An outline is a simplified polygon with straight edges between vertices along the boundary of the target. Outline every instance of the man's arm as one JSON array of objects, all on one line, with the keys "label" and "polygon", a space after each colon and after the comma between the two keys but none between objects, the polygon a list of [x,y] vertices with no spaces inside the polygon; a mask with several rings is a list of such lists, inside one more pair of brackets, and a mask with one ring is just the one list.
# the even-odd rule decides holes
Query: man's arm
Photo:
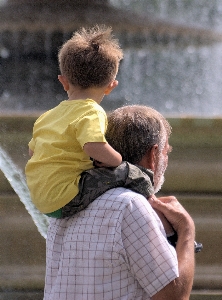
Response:
[{"label": "man's arm", "polygon": [[178,261],[179,273],[179,277],[174,280],[153,296],[151,300],[188,300],[191,292],[193,283],[195,262],[194,257],[194,251],[195,229],[194,223],[192,219],[175,197],[163,197],[158,199],[152,196],[150,203],[152,207],[158,210],[164,214],[167,219],[172,225],[174,229],[178,235],[178,239],[176,249]]}]

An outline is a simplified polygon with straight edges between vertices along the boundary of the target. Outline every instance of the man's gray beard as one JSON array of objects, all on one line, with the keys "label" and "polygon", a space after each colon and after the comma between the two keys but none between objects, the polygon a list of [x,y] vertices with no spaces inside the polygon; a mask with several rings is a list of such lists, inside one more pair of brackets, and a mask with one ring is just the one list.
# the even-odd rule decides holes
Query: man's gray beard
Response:
[{"label": "man's gray beard", "polygon": [[165,180],[164,175],[166,168],[164,160],[164,156],[161,154],[159,158],[156,170],[154,173],[154,193],[157,193],[161,188]]},{"label": "man's gray beard", "polygon": [[160,191],[161,188],[165,180],[165,179],[164,175],[161,175],[159,180],[157,184],[154,188],[154,194],[155,194],[159,191]]}]

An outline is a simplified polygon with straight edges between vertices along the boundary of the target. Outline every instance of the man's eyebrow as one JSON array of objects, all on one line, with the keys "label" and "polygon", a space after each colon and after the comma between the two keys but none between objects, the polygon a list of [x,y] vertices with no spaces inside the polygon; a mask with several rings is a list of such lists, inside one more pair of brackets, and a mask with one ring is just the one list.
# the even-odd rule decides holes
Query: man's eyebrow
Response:
[{"label": "man's eyebrow", "polygon": [[173,147],[169,145],[168,148],[167,153],[168,153],[172,152],[173,148]]}]

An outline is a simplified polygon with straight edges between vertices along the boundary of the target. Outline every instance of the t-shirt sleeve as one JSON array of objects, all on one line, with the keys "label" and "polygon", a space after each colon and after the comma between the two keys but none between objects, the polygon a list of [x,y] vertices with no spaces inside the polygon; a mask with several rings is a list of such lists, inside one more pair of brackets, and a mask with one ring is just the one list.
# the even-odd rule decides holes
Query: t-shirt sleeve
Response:
[{"label": "t-shirt sleeve", "polygon": [[105,135],[105,133],[107,125],[107,118],[106,113],[102,111],[90,110],[85,116],[80,119],[76,125],[76,137],[81,146],[83,147],[85,143],[90,142],[106,142]]},{"label": "t-shirt sleeve", "polygon": [[34,137],[35,127],[38,122],[48,113],[48,111],[44,113],[35,121],[33,129],[33,136],[29,143],[28,142],[28,147],[33,151],[34,151],[35,145],[35,141]]},{"label": "t-shirt sleeve", "polygon": [[166,238],[164,229],[160,220],[145,198],[138,194],[131,202],[126,209],[124,216],[122,228],[122,235],[123,243],[126,253],[128,266],[135,279],[138,281],[141,286],[147,293],[151,297],[163,288],[173,280],[179,276],[178,271],[178,263],[175,249],[169,244]]}]

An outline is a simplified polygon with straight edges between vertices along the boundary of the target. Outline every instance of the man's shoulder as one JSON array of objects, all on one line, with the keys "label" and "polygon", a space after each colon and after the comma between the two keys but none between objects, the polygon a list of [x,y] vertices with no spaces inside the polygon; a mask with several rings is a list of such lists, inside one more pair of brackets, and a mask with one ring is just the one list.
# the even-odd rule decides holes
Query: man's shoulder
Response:
[{"label": "man's shoulder", "polygon": [[124,198],[129,199],[137,197],[141,198],[139,197],[144,198],[144,196],[124,187],[118,187],[111,189],[105,192],[101,197],[108,197],[117,198],[115,197],[126,199]]},{"label": "man's shoulder", "polygon": [[123,187],[116,187],[118,188],[114,188],[107,191],[95,200],[97,202],[94,204],[101,206],[101,205],[106,207],[106,208],[110,207],[111,208],[122,209],[132,203],[134,203],[134,205],[138,205],[140,206],[141,204],[146,206],[148,203],[147,199],[143,196],[131,190],[127,189]]},{"label": "man's shoulder", "polygon": [[122,187],[118,187],[109,190],[99,197],[92,203],[88,207],[84,212],[89,216],[98,218],[102,217],[103,219],[112,220],[112,222],[121,222],[121,220],[133,220],[141,224],[145,222],[157,222],[157,217],[154,211],[146,198],[142,195]]}]

